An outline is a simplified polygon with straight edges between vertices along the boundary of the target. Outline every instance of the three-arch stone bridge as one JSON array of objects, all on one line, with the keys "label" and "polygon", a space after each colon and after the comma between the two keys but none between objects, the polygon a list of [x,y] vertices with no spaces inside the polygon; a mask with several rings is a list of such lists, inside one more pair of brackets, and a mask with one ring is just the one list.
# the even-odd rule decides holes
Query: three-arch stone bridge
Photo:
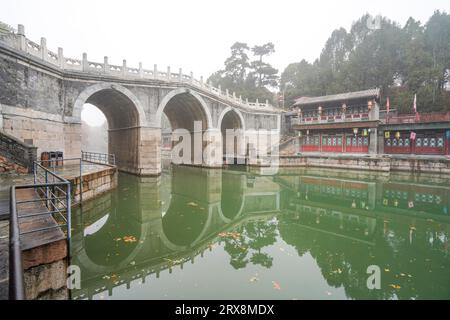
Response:
[{"label": "three-arch stone bridge", "polygon": [[[81,111],[84,104],[89,103],[98,107],[106,116],[108,123],[109,153],[115,153],[119,169],[136,174],[152,175],[161,173],[160,155],[162,114],[166,114],[173,129],[183,128],[194,134],[194,121],[201,121],[202,133],[221,133],[228,129],[240,129],[246,134],[262,129],[279,132],[281,112],[267,103],[250,102],[206,83],[182,72],[172,72],[168,67],[166,71],[158,70],[156,64],[152,70],[144,69],[141,63],[138,68],[128,67],[124,59],[122,66],[110,65],[106,56],[103,63],[90,62],[84,53],[82,59],[65,58],[61,47],[56,53],[47,49],[45,37],[38,44],[26,38],[23,25],[19,25],[18,32],[0,36],[0,130],[33,144],[38,148],[38,154],[43,151],[63,150],[65,157],[79,157],[81,152]],[[210,159],[202,158],[203,166],[216,166]],[[203,149],[212,140],[202,142]]]}]

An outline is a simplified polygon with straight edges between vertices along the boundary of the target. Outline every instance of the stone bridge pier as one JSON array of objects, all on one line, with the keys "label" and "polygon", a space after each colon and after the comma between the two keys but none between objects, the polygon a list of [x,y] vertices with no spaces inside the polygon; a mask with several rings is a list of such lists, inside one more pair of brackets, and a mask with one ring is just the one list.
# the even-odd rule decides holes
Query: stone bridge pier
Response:
[{"label": "stone bridge pier", "polygon": [[[0,123],[0,130],[36,146],[38,155],[44,151],[63,151],[65,157],[79,157],[81,153],[81,113],[84,103],[93,104],[103,112],[108,122],[109,153],[115,154],[118,168],[123,171],[139,175],[158,175],[161,171],[161,126],[163,114],[167,116],[173,130],[182,129],[189,133],[192,146],[200,144],[203,150],[213,143],[219,145],[222,152],[218,157],[202,156],[194,160],[194,164],[210,167],[221,166],[226,150],[225,146],[231,142],[221,138],[227,129],[240,129],[243,134],[237,138],[242,149],[249,149],[249,140],[246,135],[262,129],[279,133],[281,112],[267,103],[249,102],[231,93],[194,78],[192,73],[184,74],[181,69],[175,73],[169,68],[163,72],[155,65],[150,69],[144,69],[141,62],[137,68],[128,66],[125,59],[121,65],[111,65],[106,56],[102,63],[89,61],[86,53],[79,59],[65,57],[61,48],[54,52],[48,49],[46,39],[42,37],[39,44],[26,38],[23,26],[19,25],[18,32],[0,36]],[[199,128],[193,125],[199,123]]]}]

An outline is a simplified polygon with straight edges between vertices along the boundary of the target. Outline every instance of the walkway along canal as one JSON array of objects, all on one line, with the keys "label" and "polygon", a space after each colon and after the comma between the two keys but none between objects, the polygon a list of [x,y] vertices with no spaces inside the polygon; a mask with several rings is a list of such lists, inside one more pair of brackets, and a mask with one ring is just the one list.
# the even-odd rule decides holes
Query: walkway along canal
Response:
[{"label": "walkway along canal", "polygon": [[28,177],[29,183],[11,186],[9,206],[10,210],[9,236],[10,240],[9,259],[9,299],[68,299],[68,293],[66,285],[67,273],[67,267],[70,263],[69,253],[71,234],[71,215],[72,207],[77,207],[82,203],[116,187],[117,183],[117,170],[114,164],[109,164],[109,159],[97,154],[83,153],[81,158],[34,162],[33,175]]}]

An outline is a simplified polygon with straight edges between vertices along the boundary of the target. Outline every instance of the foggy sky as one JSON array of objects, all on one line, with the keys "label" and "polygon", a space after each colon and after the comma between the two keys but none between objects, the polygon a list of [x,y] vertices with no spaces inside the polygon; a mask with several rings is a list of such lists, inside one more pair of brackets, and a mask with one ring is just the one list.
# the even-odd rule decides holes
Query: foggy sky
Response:
[{"label": "foggy sky", "polygon": [[367,12],[373,15],[381,14],[402,24],[411,16],[425,23],[437,8],[450,12],[450,0],[364,1],[358,0],[326,1],[322,0],[308,1],[289,1],[285,0],[267,1],[231,0],[223,1],[205,0],[155,1],[111,0],[107,1],[93,0],[64,1],[46,0],[0,0],[0,20],[16,27],[19,23],[24,24],[27,37],[39,43],[41,35],[46,37],[49,49],[57,53],[57,47],[63,47],[65,56],[81,59],[83,51],[87,53],[90,61],[103,62],[103,57],[108,55],[110,64],[122,65],[122,59],[127,59],[128,66],[137,68],[139,60],[143,62],[144,68],[153,69],[153,64],[158,64],[158,69],[165,70],[169,64],[175,73],[181,67],[186,74],[193,70],[196,79],[202,74],[206,79],[212,72],[223,68],[223,63],[230,53],[229,47],[236,41],[247,42],[250,46],[271,41],[275,44],[276,53],[267,60],[281,71],[291,62],[297,62],[304,58],[311,62],[319,56],[325,42],[335,28],[344,27],[348,30],[353,22]]}]

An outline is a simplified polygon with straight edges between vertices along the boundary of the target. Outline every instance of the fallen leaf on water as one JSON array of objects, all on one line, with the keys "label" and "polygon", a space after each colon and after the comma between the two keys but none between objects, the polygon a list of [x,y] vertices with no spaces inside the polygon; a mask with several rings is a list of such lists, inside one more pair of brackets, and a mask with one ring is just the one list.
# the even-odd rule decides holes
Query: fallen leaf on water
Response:
[{"label": "fallen leaf on water", "polygon": [[395,289],[399,289],[402,287],[400,285],[390,284],[389,286]]},{"label": "fallen leaf on water", "polygon": [[277,290],[281,290],[281,288],[279,284],[277,282],[273,281],[272,280],[273,288]]},{"label": "fallen leaf on water", "polygon": [[223,233],[219,233],[220,238],[221,237],[232,238],[236,240],[240,238],[240,233],[234,232],[221,232]]},{"label": "fallen leaf on water", "polygon": [[196,207],[199,205],[194,202],[190,202],[188,203],[187,204],[187,205],[192,207]]},{"label": "fallen leaf on water", "polygon": [[329,296],[333,294],[332,293],[328,291],[324,292]]},{"label": "fallen leaf on water", "polygon": [[131,265],[135,266],[133,265],[135,265],[135,261],[131,261],[130,264]]},{"label": "fallen leaf on water", "polygon": [[400,277],[401,276],[403,277],[407,275],[403,273],[400,273]]},{"label": "fallen leaf on water", "polygon": [[280,248],[280,251],[284,252],[286,250],[284,248]]},{"label": "fallen leaf on water", "polygon": [[391,270],[386,268],[384,270],[385,272],[389,272]]},{"label": "fallen leaf on water", "polygon": [[121,238],[118,238],[114,239],[114,241],[121,241],[123,239]]},{"label": "fallen leaf on water", "polygon": [[127,243],[131,242],[135,242],[137,241],[135,237],[133,236],[124,236],[123,239],[123,241]]},{"label": "fallen leaf on water", "polygon": [[250,278],[250,282],[255,282],[259,280],[260,279],[255,276]]}]

